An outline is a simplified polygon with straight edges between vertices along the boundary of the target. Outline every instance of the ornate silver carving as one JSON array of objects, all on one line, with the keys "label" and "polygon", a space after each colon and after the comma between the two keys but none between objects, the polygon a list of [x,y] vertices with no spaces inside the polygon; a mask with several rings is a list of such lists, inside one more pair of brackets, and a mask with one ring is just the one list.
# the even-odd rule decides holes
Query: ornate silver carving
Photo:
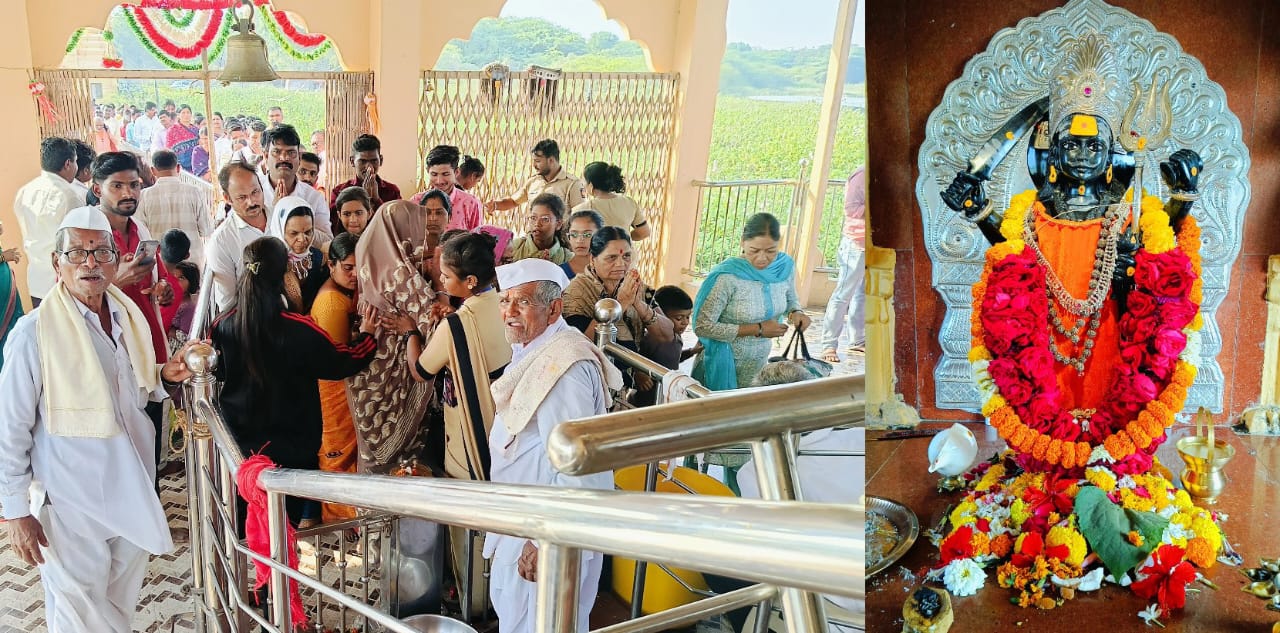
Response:
[{"label": "ornate silver carving", "polygon": [[[1165,142],[1147,149],[1144,167],[1147,192],[1167,199],[1168,191],[1158,177],[1158,163],[1179,148],[1193,149],[1203,157],[1205,168],[1199,182],[1201,197],[1193,212],[1203,228],[1204,331],[1200,371],[1186,403],[1187,411],[1205,406],[1218,413],[1223,409],[1223,374],[1216,358],[1222,339],[1214,317],[1228,289],[1231,265],[1239,252],[1244,212],[1251,194],[1247,175],[1251,161],[1238,118],[1228,109],[1223,88],[1208,78],[1200,61],[1184,53],[1173,37],[1157,31],[1149,21],[1098,0],[1073,0],[1063,7],[1020,21],[1016,27],[1000,30],[985,49],[967,63],[962,75],[947,87],[942,101],[930,115],[918,157],[919,177],[915,192],[921,208],[926,247],[932,262],[932,282],[947,306],[939,337],[943,354],[935,368],[936,407],[977,411],[980,403],[968,367],[970,296],[968,290],[980,275],[985,241],[977,230],[944,205],[938,195],[997,128],[1028,103],[1049,93],[1066,42],[1091,30],[1106,35],[1126,77],[1146,87],[1155,81],[1169,85],[1173,116],[1172,130]],[[995,171],[985,191],[1001,210],[1013,195],[1032,187],[1025,160],[1028,134]]]}]

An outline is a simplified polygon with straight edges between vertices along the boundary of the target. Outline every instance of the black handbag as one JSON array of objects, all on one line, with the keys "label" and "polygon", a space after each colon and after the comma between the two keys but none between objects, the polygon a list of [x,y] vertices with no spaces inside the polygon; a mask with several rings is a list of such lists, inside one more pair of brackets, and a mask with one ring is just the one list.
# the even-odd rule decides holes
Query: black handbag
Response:
[{"label": "black handbag", "polygon": [[807,343],[801,331],[797,328],[788,342],[781,355],[769,357],[769,362],[782,362],[786,361],[797,362],[802,365],[818,378],[830,376],[833,368],[831,364],[820,359],[812,358],[807,348]]}]

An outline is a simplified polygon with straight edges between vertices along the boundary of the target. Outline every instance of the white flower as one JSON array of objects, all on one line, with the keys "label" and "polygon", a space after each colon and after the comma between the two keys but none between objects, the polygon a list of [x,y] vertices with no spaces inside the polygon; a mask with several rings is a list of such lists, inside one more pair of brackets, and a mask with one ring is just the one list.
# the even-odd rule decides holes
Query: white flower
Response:
[{"label": "white flower", "polygon": [[984,586],[986,580],[986,576],[982,566],[972,559],[963,558],[954,560],[946,566],[943,572],[943,578],[946,588],[954,595],[960,597],[972,595]]},{"label": "white flower", "polygon": [[1182,331],[1186,336],[1186,345],[1179,358],[1185,362],[1198,367],[1202,351],[1202,336],[1201,332],[1197,330],[1193,330],[1188,327]]},{"label": "white flower", "polygon": [[1166,527],[1162,535],[1162,543],[1169,544],[1176,544],[1174,539],[1180,539],[1185,546],[1186,541],[1196,536],[1195,532],[1185,528],[1178,523],[1170,522]]},{"label": "white flower", "polygon": [[1138,612],[1138,616],[1143,619],[1146,625],[1149,626],[1154,623],[1162,628],[1165,628],[1163,624],[1159,622],[1160,610],[1158,604],[1153,603],[1143,610]]},{"label": "white flower", "polygon": [[1101,443],[1094,448],[1089,457],[1087,463],[1090,464],[1099,463],[1099,462],[1108,464],[1113,463],[1116,461]]},{"label": "white flower", "polygon": [[989,364],[989,360],[980,360],[972,363],[974,382],[980,394],[980,401],[984,403],[996,394],[997,388],[987,369]]}]

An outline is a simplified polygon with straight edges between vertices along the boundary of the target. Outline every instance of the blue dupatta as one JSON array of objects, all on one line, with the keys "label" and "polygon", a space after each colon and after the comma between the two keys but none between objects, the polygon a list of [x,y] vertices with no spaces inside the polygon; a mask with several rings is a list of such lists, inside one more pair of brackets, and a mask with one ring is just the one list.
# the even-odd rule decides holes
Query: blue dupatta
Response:
[{"label": "blue dupatta", "polygon": [[[731,258],[714,267],[702,283],[695,299],[693,310],[693,322],[697,322],[698,316],[707,297],[721,275],[730,274],[745,280],[761,282],[766,285],[764,297],[767,319],[778,319],[782,314],[776,311],[768,285],[783,282],[790,282],[794,273],[794,261],[787,253],[780,253],[770,265],[762,270],[757,269],[742,257]],[[712,390],[724,390],[737,388],[736,364],[730,343],[710,338],[698,337],[704,348],[702,363],[702,384]]]}]

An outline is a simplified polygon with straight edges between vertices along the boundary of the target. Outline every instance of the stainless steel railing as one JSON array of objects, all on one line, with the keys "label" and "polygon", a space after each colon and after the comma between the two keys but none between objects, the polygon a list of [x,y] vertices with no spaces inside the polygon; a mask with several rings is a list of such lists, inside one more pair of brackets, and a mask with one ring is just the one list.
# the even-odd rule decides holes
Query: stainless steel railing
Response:
[{"label": "stainless steel railing", "polygon": [[[795,463],[798,452],[792,440],[793,434],[841,425],[860,425],[865,418],[864,384],[862,375],[753,390],[736,395],[727,406],[724,399],[700,400],[712,393],[698,383],[686,389],[686,395],[694,400],[657,409],[638,409],[559,425],[547,441],[547,451],[553,465],[566,474],[579,475],[646,463],[645,492],[655,491],[659,459],[749,443],[763,498],[778,500],[797,500],[801,498]],[[662,381],[671,370],[616,344],[617,323],[623,315],[620,303],[607,297],[595,304],[596,344],[628,365]],[[639,618],[648,563],[636,561],[632,588],[631,614],[634,631],[663,629],[710,607],[675,609]],[[787,623],[792,632],[810,630],[825,619],[820,599],[810,594],[789,591],[783,593],[786,608],[793,612]],[[759,603],[758,632],[767,626],[768,601]],[[695,594],[709,595],[689,587],[683,580],[660,565],[675,581]],[[861,609],[857,611],[849,625],[864,629]],[[742,606],[729,599],[726,610]],[[787,416],[778,416],[777,411],[789,411]],[[832,451],[832,455],[855,456]]]},{"label": "stainless steel railing", "polygon": [[[853,596],[861,595],[861,533],[850,530],[863,521],[861,508],[810,504],[780,512],[776,503],[730,499],[700,499],[695,503],[668,496],[606,491],[569,490],[475,482],[384,477],[278,469],[264,472],[257,483],[268,493],[273,555],[263,558],[238,541],[226,543],[228,525],[234,531],[234,499],[221,498],[216,506],[210,494],[211,472],[201,453],[223,461],[220,474],[223,480],[243,459],[212,401],[212,349],[198,345],[187,358],[197,376],[191,381],[195,415],[207,432],[194,433],[188,444],[197,459],[188,468],[199,474],[190,484],[199,489],[193,512],[193,542],[199,537],[206,562],[196,569],[197,629],[244,630],[256,623],[271,631],[290,630],[285,587],[289,578],[326,595],[392,631],[413,631],[399,621],[284,565],[285,495],[314,498],[481,530],[527,537],[539,542],[539,631],[576,631],[577,552],[585,549],[676,565],[768,583]],[[209,558],[259,560],[271,567],[271,617],[262,617],[248,603],[240,567],[231,563],[220,568],[207,562]],[[759,597],[773,590],[764,588],[723,599],[721,603]],[[222,530],[204,515],[210,510],[221,516]]]}]

